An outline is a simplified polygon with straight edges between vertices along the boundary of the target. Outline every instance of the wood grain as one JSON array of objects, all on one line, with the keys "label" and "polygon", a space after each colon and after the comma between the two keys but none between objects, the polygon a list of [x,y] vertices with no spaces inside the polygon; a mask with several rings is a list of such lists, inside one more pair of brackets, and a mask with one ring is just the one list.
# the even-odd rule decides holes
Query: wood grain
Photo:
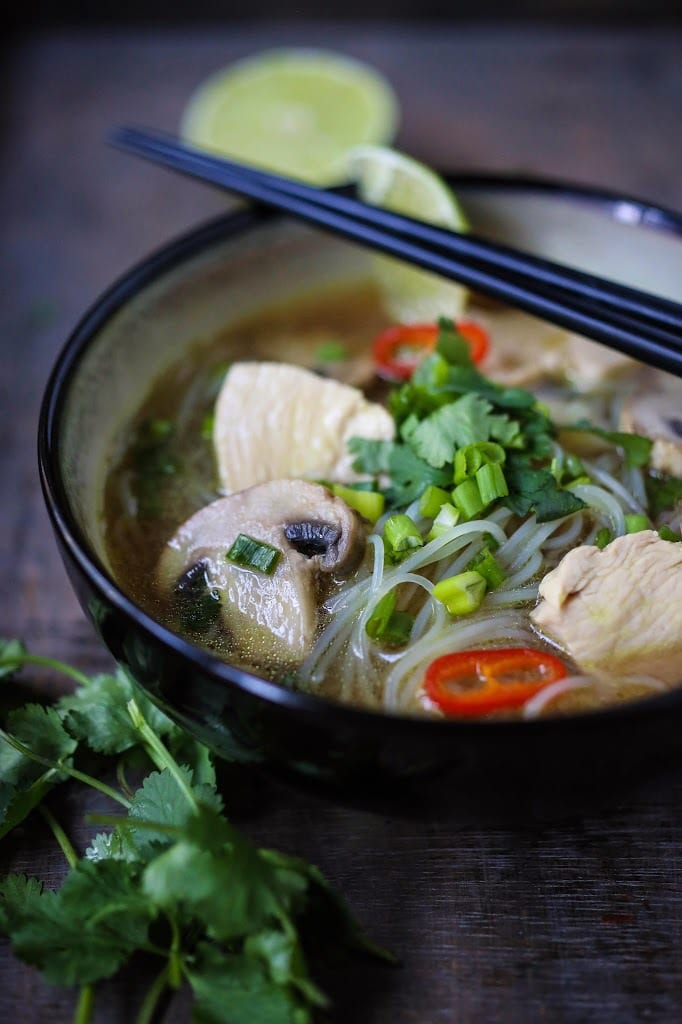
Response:
[{"label": "wood grain", "polygon": [[[4,65],[0,198],[3,301],[0,308],[0,455],[3,465],[0,522],[0,591],[2,634],[22,636],[34,651],[73,661],[88,671],[110,664],[76,604],[57,554],[40,497],[34,451],[40,395],[58,348],[89,303],[125,268],[180,231],[225,208],[222,197],[108,149],[102,142],[112,124],[133,121],[172,131],[190,91],[207,73],[229,60],[271,45],[312,44],[341,49],[374,63],[395,82],[405,111],[399,144],[442,167],[532,172],[616,188],[682,208],[681,148],[682,68],[680,33],[429,28],[332,25],[200,33],[72,34],[37,37],[14,47]],[[393,970],[358,961],[325,967],[322,979],[335,998],[334,1021],[374,1024],[661,1022],[679,1021],[682,996],[682,772],[675,766],[627,792],[608,793],[599,777],[589,800],[582,794],[481,805],[458,792],[444,817],[382,816],[335,803],[241,771],[230,771],[227,799],[235,818],[256,840],[311,859],[343,892],[373,935],[400,954],[404,966]],[[33,1022],[70,1020],[73,996],[42,984],[34,971],[16,962],[5,944],[0,950],[0,1019]],[[56,884],[64,868],[39,822],[34,821],[0,846],[0,869],[26,870]],[[103,986],[95,1020],[103,1024],[131,1021],[151,973],[141,960],[121,979]],[[85,846],[82,797],[68,788],[54,806],[78,846]],[[18,691],[46,698],[60,691],[58,679],[28,672]],[[166,1021],[188,1021],[188,1005],[181,998],[168,1009]]]}]

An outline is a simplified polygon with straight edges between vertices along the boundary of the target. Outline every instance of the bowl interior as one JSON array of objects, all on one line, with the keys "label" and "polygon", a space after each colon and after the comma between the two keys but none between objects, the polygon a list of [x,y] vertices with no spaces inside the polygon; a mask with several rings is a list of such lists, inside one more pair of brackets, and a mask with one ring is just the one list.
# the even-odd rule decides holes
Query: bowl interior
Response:
[{"label": "bowl interior", "polygon": [[[104,484],[109,467],[116,456],[120,428],[138,408],[155,378],[196,344],[263,307],[313,292],[333,283],[347,283],[367,277],[370,257],[366,251],[287,220],[254,213],[225,219],[209,233],[199,231],[147,261],[125,278],[81,325],[70,348],[71,358],[57,429],[58,470],[71,515],[90,552],[110,574],[103,531]],[[681,223],[655,227],[646,222],[649,208],[624,200],[620,202],[569,191],[496,184],[459,183],[458,190],[474,231],[546,256],[678,298],[682,275]]]}]

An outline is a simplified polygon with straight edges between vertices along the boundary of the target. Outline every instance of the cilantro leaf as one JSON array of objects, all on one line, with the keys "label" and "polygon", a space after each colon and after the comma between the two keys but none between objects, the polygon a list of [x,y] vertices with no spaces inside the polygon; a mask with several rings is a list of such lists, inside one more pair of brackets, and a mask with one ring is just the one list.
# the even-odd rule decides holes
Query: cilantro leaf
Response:
[{"label": "cilantro leaf", "polygon": [[391,484],[385,492],[390,505],[400,506],[408,504],[420,495],[429,484],[441,485],[449,482],[451,475],[446,472],[432,467],[415,453],[410,446],[394,442],[375,441],[352,437],[349,442],[349,449],[356,457],[352,467],[358,471],[375,475],[386,474],[390,476]]},{"label": "cilantro leaf", "polygon": [[0,880],[0,931],[9,934],[12,929],[17,926],[22,916],[35,911],[42,891],[42,883],[36,879],[28,877],[22,874],[11,874]]},{"label": "cilantro leaf", "polygon": [[[85,985],[114,974],[135,950],[146,944],[149,925],[157,910],[140,889],[135,867],[122,861],[82,861],[69,873],[59,893],[45,891],[38,893],[35,886],[14,881],[9,888],[6,880],[0,887],[0,918],[16,952],[22,959],[40,968],[49,982],[65,985]],[[23,885],[22,902],[17,900],[17,887]]]},{"label": "cilantro leaf", "polygon": [[676,504],[682,500],[682,479],[668,476],[656,476],[649,474],[645,480],[645,484],[649,510],[652,517],[656,518],[663,512],[674,508]]},{"label": "cilantro leaf", "polygon": [[275,983],[282,986],[289,985],[295,986],[311,1004],[324,1008],[328,1007],[329,1001],[325,995],[309,978],[302,948],[297,936],[289,930],[285,932],[273,928],[249,936],[244,945],[244,951],[247,955],[260,958],[267,966],[270,976]]},{"label": "cilantro leaf", "polygon": [[445,405],[425,418],[410,434],[410,444],[418,455],[435,468],[441,468],[447,463],[452,462],[455,448],[490,439],[489,415],[492,408],[489,403],[472,392],[453,402]]},{"label": "cilantro leaf", "polygon": [[[135,794],[128,815],[129,821],[138,820],[182,828],[195,812],[168,768],[160,772],[156,771],[147,776]],[[166,832],[143,828],[133,830],[131,836],[139,857],[145,857],[158,848],[158,844],[168,845],[173,841]],[[199,802],[217,814],[222,810],[222,800],[210,785],[200,785],[193,790]],[[185,767],[179,770],[189,786],[193,785],[193,772]]]},{"label": "cilantro leaf", "polygon": [[150,701],[126,672],[119,668],[115,674],[104,674],[93,677],[88,686],[79,686],[73,695],[60,699],[58,706],[61,711],[66,713],[66,724],[71,733],[99,753],[110,754],[120,753],[138,744],[140,739],[125,706],[133,697],[139,705],[147,721],[158,735],[166,735],[176,728],[171,720]]},{"label": "cilantro leaf", "polygon": [[9,640],[0,638],[0,678],[9,676],[17,670],[14,661],[27,653],[23,643],[15,639]]},{"label": "cilantro leaf", "polygon": [[309,1024],[311,1016],[292,990],[278,984],[269,976],[265,966],[256,957],[223,953],[206,942],[199,946],[196,964],[187,974],[195,996],[193,1019],[197,1024]]},{"label": "cilantro leaf", "polygon": [[625,463],[628,468],[646,466],[649,461],[653,444],[650,438],[635,433],[605,430],[596,426],[584,419],[570,426],[569,430],[578,430],[593,434],[622,449],[624,454]]},{"label": "cilantro leaf", "polygon": [[[47,768],[17,750],[0,736],[0,838],[23,821],[40,802],[51,788],[65,778],[56,768]],[[35,704],[27,704],[8,715],[8,733],[39,756],[51,762],[68,762],[77,746],[77,741],[67,733],[58,714],[54,709]]]},{"label": "cilantro leaf", "polygon": [[73,695],[59,699],[58,710],[67,713],[67,724],[70,731],[99,754],[120,754],[139,743],[139,735],[130,719],[125,706],[133,697],[137,702],[146,720],[161,737],[176,728],[169,718],[151,702],[123,669],[118,669],[115,675],[100,675],[93,678],[88,686],[79,686]]},{"label": "cilantro leaf", "polygon": [[223,818],[211,810],[203,808],[187,821],[180,839],[149,863],[144,873],[144,889],[154,902],[165,907],[178,907],[203,922],[209,935],[221,941],[229,942],[282,921],[303,905],[307,883],[299,874],[272,864]]},{"label": "cilantro leaf", "polygon": [[547,522],[568,515],[581,509],[587,507],[585,502],[570,491],[561,489],[553,475],[548,470],[531,468],[526,458],[510,453],[505,468],[505,476],[509,489],[509,494],[504,500],[505,505],[518,516],[525,516],[534,509],[538,523]]}]

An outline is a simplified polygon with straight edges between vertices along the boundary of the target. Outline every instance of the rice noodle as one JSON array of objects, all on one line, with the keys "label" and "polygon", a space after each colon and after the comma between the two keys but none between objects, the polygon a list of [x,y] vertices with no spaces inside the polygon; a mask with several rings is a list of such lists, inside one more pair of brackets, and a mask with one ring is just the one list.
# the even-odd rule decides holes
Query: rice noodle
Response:
[{"label": "rice noodle", "polygon": [[614,495],[619,498],[625,507],[636,513],[644,514],[644,503],[642,503],[632,494],[610,473],[598,467],[595,463],[591,463],[584,460],[583,461],[587,474],[592,477],[600,484]]},{"label": "rice noodle", "polygon": [[586,502],[594,512],[598,513],[603,519],[607,520],[609,525],[616,536],[623,536],[626,531],[624,513],[622,505],[615,496],[611,494],[602,487],[592,484],[580,484],[572,488],[574,494]]}]

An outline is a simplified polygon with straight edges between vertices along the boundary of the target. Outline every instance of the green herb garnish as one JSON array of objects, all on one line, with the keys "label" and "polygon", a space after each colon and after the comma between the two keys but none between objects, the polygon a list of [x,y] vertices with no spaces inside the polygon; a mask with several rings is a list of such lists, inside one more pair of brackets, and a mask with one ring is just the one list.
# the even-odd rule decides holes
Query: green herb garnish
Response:
[{"label": "green herb garnish", "polygon": [[[430,486],[442,488],[456,483],[453,502],[469,519],[499,499],[520,516],[535,511],[540,522],[557,518],[586,507],[581,498],[561,489],[560,483],[549,471],[553,451],[555,427],[531,393],[518,388],[503,388],[485,377],[472,365],[467,344],[462,344],[451,321],[441,320],[436,351],[422,360],[410,381],[391,393],[388,404],[398,427],[398,440],[390,442],[352,438],[349,444],[354,470],[377,477],[386,476],[390,482],[384,493],[390,507],[403,507],[421,496]],[[475,495],[471,488],[458,492],[484,466],[496,465],[499,469],[484,471]],[[513,455],[512,472],[506,470]]]},{"label": "green herb garnish", "polygon": [[[309,974],[301,928],[317,920],[335,940],[389,958],[368,940],[316,868],[296,858],[255,846],[225,818],[210,752],[186,734],[152,704],[123,670],[90,679],[68,665],[29,655],[18,641],[0,641],[0,677],[31,663],[46,664],[78,681],[75,691],[52,707],[27,705],[12,712],[0,734],[0,838],[38,809],[51,829],[68,862],[69,872],[58,891],[45,890],[41,881],[14,873],[0,879],[0,932],[7,934],[18,957],[39,968],[49,983],[80,988],[75,1019],[84,1024],[92,1019],[96,983],[117,974],[138,951],[159,958],[159,972],[140,1008],[137,1021],[150,1021],[165,992],[187,986],[193,991],[193,1020],[251,1024],[257,1022],[311,1024],[313,1011],[329,1003]],[[43,800],[50,790],[69,778],[96,789],[113,801],[116,813],[92,816],[90,821],[107,829],[94,834],[81,858]],[[80,765],[93,759],[92,751],[117,758],[120,790],[86,772]],[[123,763],[133,755],[147,773],[137,789],[128,788]]]},{"label": "green herb garnish", "polygon": [[387,646],[395,647],[404,645],[408,643],[414,622],[414,616],[407,612],[396,610],[397,598],[396,592],[392,589],[376,605],[365,627],[369,637]]},{"label": "green herb garnish", "polygon": [[235,540],[226,555],[227,559],[241,566],[269,575],[274,572],[283,552],[265,542],[260,541],[240,533]]}]

